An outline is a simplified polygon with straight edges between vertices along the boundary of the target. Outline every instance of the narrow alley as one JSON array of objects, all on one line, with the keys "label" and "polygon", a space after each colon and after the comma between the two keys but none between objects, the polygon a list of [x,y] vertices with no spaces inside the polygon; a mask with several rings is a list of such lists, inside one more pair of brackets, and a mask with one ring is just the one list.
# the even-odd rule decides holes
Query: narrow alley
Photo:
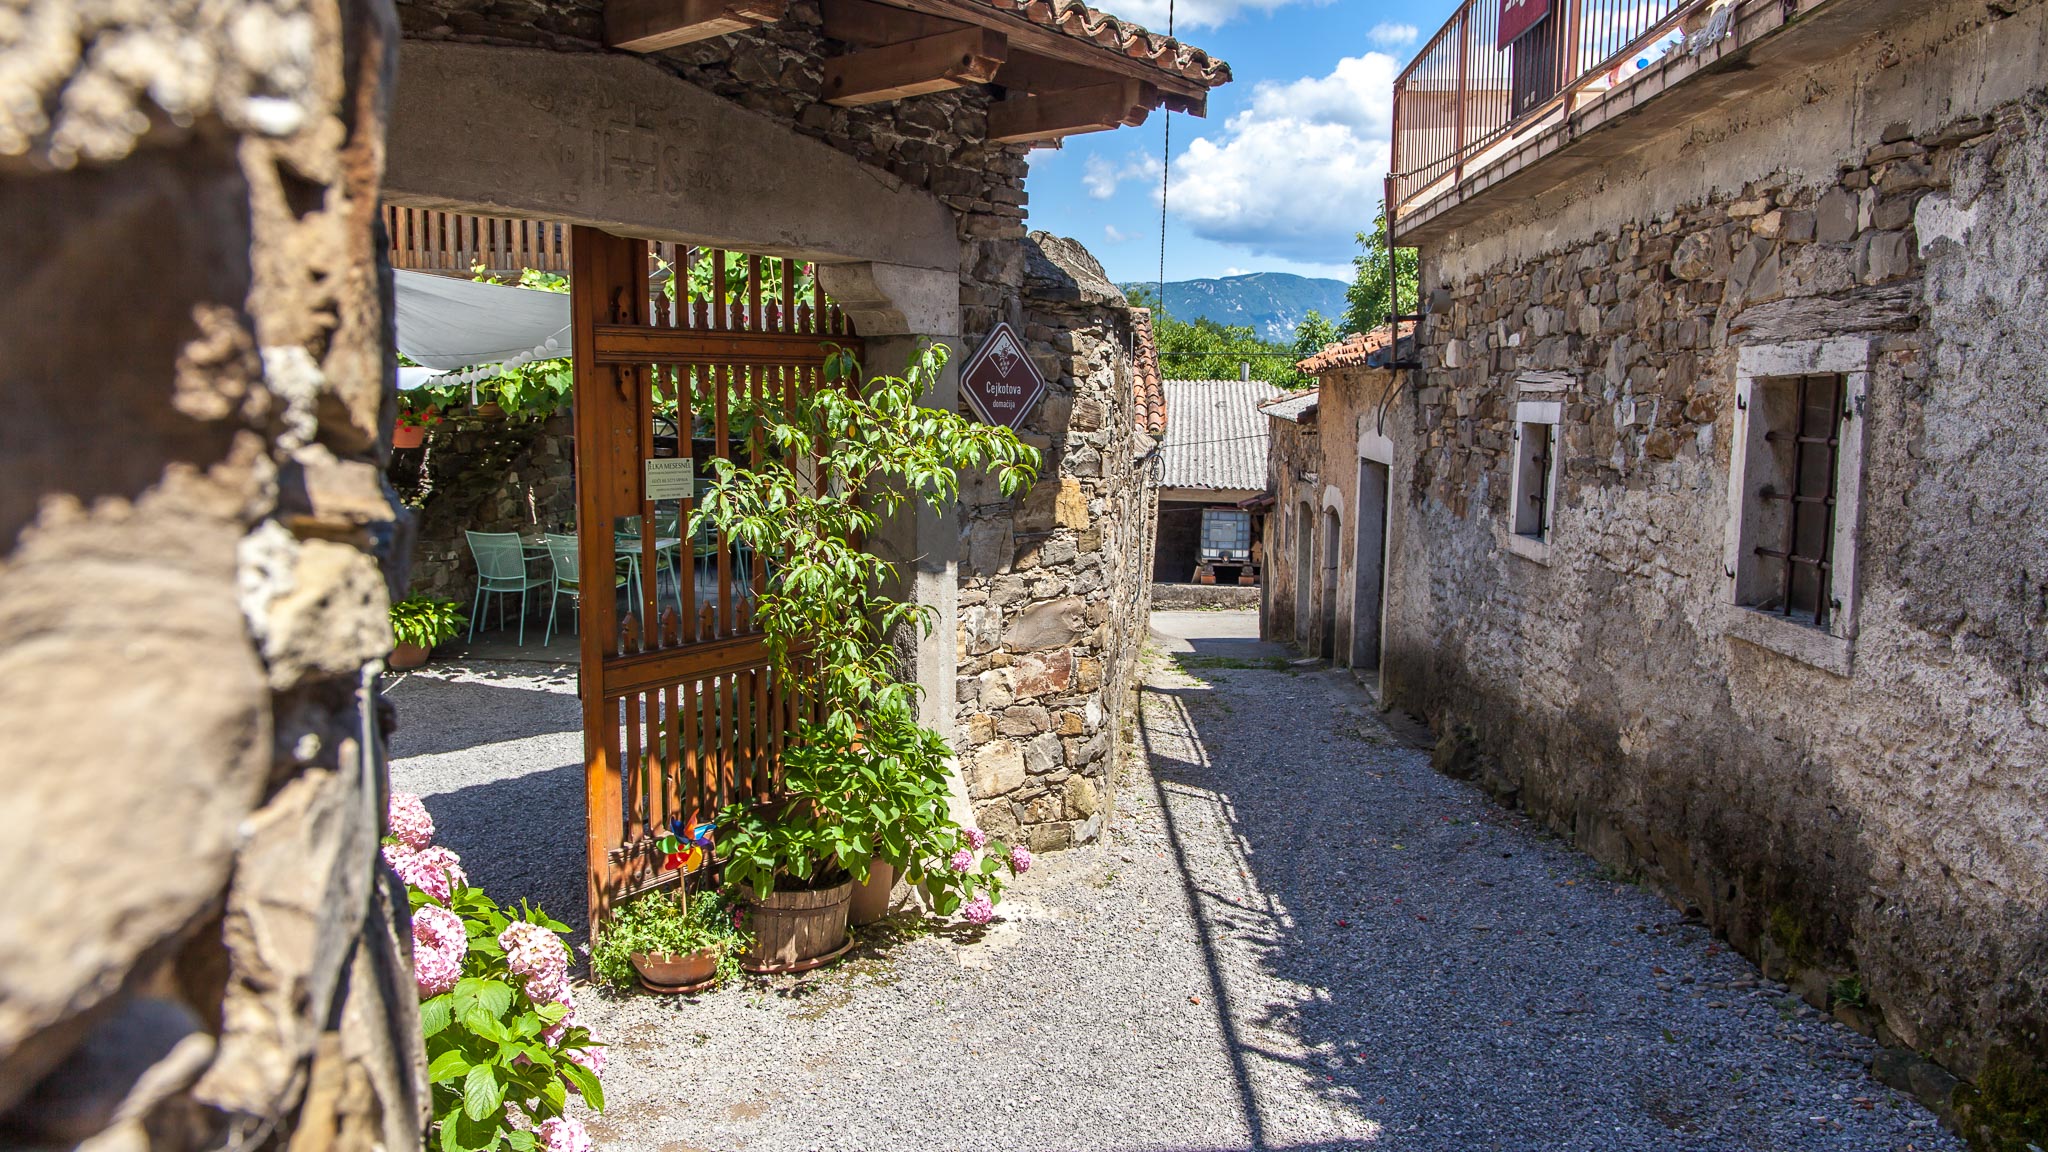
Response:
[{"label": "narrow alley", "polygon": [[[615,1044],[606,1077],[607,1111],[589,1124],[600,1146],[654,1150],[1223,1149],[1564,1149],[1947,1150],[1962,1146],[1923,1109],[1868,1077],[1874,1046],[1799,1002],[1653,895],[1604,874],[1592,861],[1429,766],[1428,754],[1384,724],[1352,680],[1255,641],[1255,621],[1241,612],[1156,613],[1133,766],[1118,783],[1117,816],[1105,846],[1049,855],[1014,887],[989,930],[876,926],[839,967],[691,998],[588,996],[586,1013]],[[581,876],[571,837],[539,835],[548,822],[581,814],[573,678],[505,665],[413,675],[391,692],[401,711],[393,785],[420,792],[476,884],[572,912]],[[445,740],[457,715],[490,728],[466,749]]]}]

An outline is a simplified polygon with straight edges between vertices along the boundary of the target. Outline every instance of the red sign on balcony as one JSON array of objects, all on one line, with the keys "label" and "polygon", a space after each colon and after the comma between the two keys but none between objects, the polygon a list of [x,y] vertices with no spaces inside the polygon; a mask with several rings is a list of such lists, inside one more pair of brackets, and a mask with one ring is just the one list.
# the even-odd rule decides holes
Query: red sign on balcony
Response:
[{"label": "red sign on balcony", "polygon": [[1538,25],[1550,12],[1550,0],[1501,0],[1496,48],[1504,49]]}]

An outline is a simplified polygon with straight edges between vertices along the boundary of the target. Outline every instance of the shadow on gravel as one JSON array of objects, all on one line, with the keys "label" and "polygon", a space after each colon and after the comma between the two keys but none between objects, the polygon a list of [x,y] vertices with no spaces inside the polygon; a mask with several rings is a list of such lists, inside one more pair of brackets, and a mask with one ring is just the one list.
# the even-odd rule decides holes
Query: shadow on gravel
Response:
[{"label": "shadow on gravel", "polygon": [[[1949,1146],[1860,1072],[1853,1055],[1744,980],[1756,973],[1664,903],[1616,884],[1588,859],[1430,769],[1427,760],[1361,708],[1355,686],[1331,672],[1274,677],[1263,660],[1216,659],[1204,685],[1147,687],[1138,725],[1170,853],[1185,891],[1237,1097],[1250,1137],[1246,1149],[1384,1147],[1411,1152],[1693,1150],[1900,1149]],[[1369,1144],[1274,1144],[1290,1094],[1305,1092],[1379,1132]]]},{"label": "shadow on gravel", "polygon": [[575,946],[587,941],[584,856],[586,819],[582,764],[570,763],[548,770],[497,780],[431,796],[427,802],[436,826],[436,840],[458,853],[471,884],[480,886],[502,904],[516,905],[525,898],[573,929]]},{"label": "shadow on gravel", "polygon": [[[412,674],[386,685],[385,692],[396,708],[399,722],[390,737],[392,759],[456,752],[498,742],[556,732],[581,731],[580,703],[573,693],[573,672],[568,694],[517,685],[488,683],[474,679],[450,680]],[[469,676],[492,677],[487,669],[463,668]]]}]

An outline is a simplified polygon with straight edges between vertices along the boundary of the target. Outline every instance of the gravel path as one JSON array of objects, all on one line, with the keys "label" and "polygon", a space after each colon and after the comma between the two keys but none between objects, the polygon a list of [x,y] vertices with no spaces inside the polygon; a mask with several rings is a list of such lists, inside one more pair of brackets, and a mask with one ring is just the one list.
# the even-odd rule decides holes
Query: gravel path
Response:
[{"label": "gravel path", "polygon": [[[608,1112],[591,1120],[600,1148],[699,1150],[1189,1149],[1616,1150],[1959,1150],[1927,1112],[1867,1076],[1870,1043],[1812,1012],[1648,893],[1605,880],[1589,860],[1428,767],[1427,756],[1388,730],[1346,676],[1300,666],[1244,638],[1242,613],[1160,613],[1164,652],[1148,657],[1148,689],[1108,843],[1048,857],[1015,887],[991,929],[880,932],[829,972],[730,989],[695,1000],[592,996],[588,1013],[612,1040]],[[573,681],[510,669],[496,675],[416,674],[397,686],[396,786],[418,790],[476,879],[502,898],[532,895],[563,911],[580,911],[581,790]]]}]

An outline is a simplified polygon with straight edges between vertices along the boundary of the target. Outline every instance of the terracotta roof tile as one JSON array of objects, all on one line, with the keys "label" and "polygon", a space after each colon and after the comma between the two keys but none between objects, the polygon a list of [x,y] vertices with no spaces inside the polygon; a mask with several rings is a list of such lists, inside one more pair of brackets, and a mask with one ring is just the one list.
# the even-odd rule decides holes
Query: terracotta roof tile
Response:
[{"label": "terracotta roof tile", "polygon": [[1088,5],[1084,0],[967,0],[1001,11],[1013,13],[1040,25],[1148,63],[1161,70],[1213,88],[1231,81],[1229,64],[1210,56],[1206,51],[1162,35]]},{"label": "terracotta roof tile", "polygon": [[[1340,342],[1326,345],[1322,351],[1299,362],[1297,366],[1300,371],[1312,375],[1319,375],[1326,371],[1345,367],[1366,366],[1384,367],[1388,358],[1383,354],[1390,343],[1389,331],[1382,326],[1368,333],[1353,333]],[[1412,336],[1414,326],[1412,322],[1404,322],[1400,329],[1401,338]]]},{"label": "terracotta roof tile", "polygon": [[1168,415],[1159,369],[1159,362],[1149,309],[1139,308],[1131,310],[1135,349],[1133,386],[1136,430],[1156,439],[1165,431]]}]

